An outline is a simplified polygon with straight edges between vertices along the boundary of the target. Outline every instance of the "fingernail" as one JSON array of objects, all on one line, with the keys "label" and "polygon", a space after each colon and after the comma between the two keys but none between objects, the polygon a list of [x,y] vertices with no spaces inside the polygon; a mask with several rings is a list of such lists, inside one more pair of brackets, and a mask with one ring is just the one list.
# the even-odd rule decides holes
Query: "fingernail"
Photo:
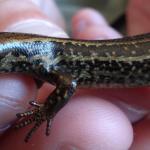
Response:
[{"label": "fingernail", "polygon": [[19,32],[30,33],[50,36],[53,37],[67,37],[66,33],[59,27],[56,25],[52,23],[51,23],[48,21],[40,19],[30,19],[28,20],[22,21],[12,25],[6,28],[8,29],[4,30],[7,32]]},{"label": "fingernail", "polygon": [[144,117],[149,113],[149,110],[144,109],[131,105],[128,104],[121,101],[117,101],[115,104],[121,108],[121,110],[123,110],[125,114],[126,114],[130,121],[134,123],[140,120]]}]

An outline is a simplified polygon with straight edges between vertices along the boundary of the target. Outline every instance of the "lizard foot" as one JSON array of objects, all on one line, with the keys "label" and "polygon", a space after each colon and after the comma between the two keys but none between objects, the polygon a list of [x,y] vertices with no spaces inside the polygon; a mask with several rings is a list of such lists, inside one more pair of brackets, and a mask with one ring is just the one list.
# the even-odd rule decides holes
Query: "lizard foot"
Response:
[{"label": "lizard foot", "polygon": [[32,135],[39,126],[45,121],[47,121],[46,129],[46,133],[44,134],[49,135],[50,131],[50,129],[52,121],[53,115],[50,115],[50,113],[48,113],[46,105],[42,104],[39,104],[34,101],[31,101],[30,104],[31,105],[35,107],[37,107],[32,110],[31,110],[21,113],[16,114],[17,118],[19,118],[19,122],[15,125],[15,128],[21,128],[26,126],[34,122],[35,123],[33,127],[31,129],[27,134],[25,138],[25,142],[29,142],[28,141],[31,137]]}]

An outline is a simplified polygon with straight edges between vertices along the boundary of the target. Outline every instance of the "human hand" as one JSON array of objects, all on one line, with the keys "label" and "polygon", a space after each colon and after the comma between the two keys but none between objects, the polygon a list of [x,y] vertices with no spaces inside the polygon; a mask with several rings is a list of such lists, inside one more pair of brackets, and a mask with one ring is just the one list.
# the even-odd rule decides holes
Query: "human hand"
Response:
[{"label": "human hand", "polygon": [[[45,149],[53,149],[51,150],[59,149],[63,150],[76,148],[89,150],[94,149],[106,149],[124,150],[128,149],[131,144],[133,139],[133,135],[131,122],[136,121],[148,112],[146,109],[149,109],[149,105],[148,101],[150,97],[149,90],[148,88],[141,88],[139,89],[111,89],[103,90],[105,89],[89,90],[78,90],[76,94],[68,104],[59,112],[55,118],[52,126],[51,135],[48,137],[44,136],[45,126],[44,124],[33,136],[29,143],[24,143],[23,139],[30,127],[26,127],[17,131],[11,130],[1,136],[0,146],[2,150],[13,148],[18,149],[34,149],[38,150]],[[60,26],[64,26],[59,22],[60,18],[56,15],[58,10],[48,12],[50,22],[44,21],[48,19],[38,7],[26,0],[23,5],[19,0],[12,0],[13,4],[10,4],[11,1],[7,2],[5,0],[1,6],[2,13],[0,17],[7,18],[6,16],[12,17],[12,12],[14,12],[14,19],[13,17],[10,23],[10,19],[5,19],[9,22],[2,23],[4,22],[1,18],[1,23],[0,27],[1,31],[33,32],[53,36],[65,37],[66,35],[62,30],[53,24],[54,23]],[[0,86],[3,86],[3,91],[0,91],[1,99],[0,108],[1,120],[0,122],[2,127],[9,122],[9,125],[15,118],[15,114],[23,111],[27,108],[29,100],[35,99],[37,91],[34,81],[29,77],[18,75],[10,75],[6,76],[2,75],[0,82]],[[73,19],[73,24],[72,28],[73,32],[73,37],[77,38],[92,39],[102,39],[120,37],[118,33],[108,26],[105,20],[95,12],[87,9],[76,14]],[[40,91],[38,98],[40,99],[44,99],[52,89],[46,84]],[[132,107],[132,110],[125,111],[132,114],[132,118],[128,114],[129,120],[126,116],[120,109],[110,102],[116,103],[127,109]],[[14,2],[16,2],[22,6],[14,9],[16,10],[9,9],[10,12],[6,11],[6,2],[10,7],[14,6]],[[143,108],[141,109],[135,109],[134,107],[124,106],[123,102]],[[55,8],[52,2],[50,1],[52,4],[44,6],[49,6],[47,10],[52,10],[49,7]],[[21,7],[27,7],[25,13]],[[30,19],[36,19],[35,22],[30,22]],[[18,25],[12,25],[16,22]],[[49,2],[45,0],[45,4]],[[19,9],[19,13],[15,11]],[[28,16],[26,12],[30,12]],[[20,21],[24,23],[17,23]],[[112,101],[108,102],[108,100]]]},{"label": "human hand", "polygon": [[[128,5],[127,12],[127,30],[129,35],[139,34],[144,33],[150,32],[150,1],[148,0],[130,0]],[[149,131],[150,122],[149,117],[146,118],[133,125],[134,133],[134,140],[132,145],[131,150],[149,150],[150,144],[150,129]],[[135,100],[134,104],[138,106],[136,107],[140,107],[149,110],[150,108],[150,103],[149,98],[150,89],[148,88],[141,88],[137,90],[136,90],[134,95],[133,96],[133,97]],[[131,101],[130,98],[129,100]],[[126,99],[128,99],[127,97]]]},{"label": "human hand", "polygon": [[127,30],[129,35],[145,33],[150,32],[150,1],[148,0],[130,0],[127,8]]}]

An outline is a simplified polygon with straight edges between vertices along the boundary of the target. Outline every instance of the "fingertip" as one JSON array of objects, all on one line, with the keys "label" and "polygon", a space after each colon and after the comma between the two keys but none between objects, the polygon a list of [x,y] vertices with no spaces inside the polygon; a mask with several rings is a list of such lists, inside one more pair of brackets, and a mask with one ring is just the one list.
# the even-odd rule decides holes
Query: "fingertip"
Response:
[{"label": "fingertip", "polygon": [[121,35],[116,31],[109,26],[108,26],[107,22],[103,16],[97,11],[96,10],[87,8],[87,9],[80,10],[73,18],[72,21],[72,30],[73,36],[74,38],[83,39],[92,39],[90,40],[105,39],[121,37]]},{"label": "fingertip", "polygon": [[[128,149],[131,145],[133,138],[133,132],[132,127],[126,116],[116,107],[110,103],[94,97],[87,97],[83,96],[85,97],[78,97],[65,106],[65,108],[61,110],[61,112],[57,114],[57,115],[54,122],[53,123],[53,128],[51,136],[53,137],[50,142],[51,143],[50,148],[53,149],[63,149],[67,148],[82,149],[101,149],[101,145],[104,149],[112,149],[119,150],[122,148],[122,144],[124,149]],[[116,140],[117,142],[119,144],[116,144]]]},{"label": "fingertip", "polygon": [[28,20],[20,21],[19,21],[11,25],[7,26],[8,27],[4,30],[7,32],[15,32],[30,33],[42,35],[54,37],[67,37],[67,35],[60,27],[55,24],[54,24],[49,21],[42,19],[26,19]]},{"label": "fingertip", "polygon": [[[9,32],[16,32],[33,33],[38,34],[51,36],[58,37],[67,37],[67,35],[64,31],[56,22],[51,19],[45,14],[44,14],[38,6],[34,4],[30,1],[24,1],[20,2],[19,0],[15,0],[12,2],[11,0],[10,2],[6,1],[2,1],[0,7],[2,13],[0,15],[1,22],[0,26],[0,30],[2,31]],[[16,2],[18,7],[13,7]],[[53,18],[55,18],[55,12],[53,12]],[[15,9],[10,9],[13,8]]]},{"label": "fingertip", "polygon": [[85,28],[83,27],[94,25],[92,24],[99,25],[107,25],[107,23],[105,19],[99,12],[94,9],[90,8],[87,8],[79,10],[73,17],[72,20],[73,33],[78,32],[79,32]]},{"label": "fingertip", "polygon": [[23,111],[29,106],[28,101],[35,99],[37,91],[36,86],[33,80],[29,77],[25,77],[21,75],[1,75],[0,78],[0,118],[0,134],[1,134],[9,128],[14,120],[16,119],[16,113],[22,112]]}]

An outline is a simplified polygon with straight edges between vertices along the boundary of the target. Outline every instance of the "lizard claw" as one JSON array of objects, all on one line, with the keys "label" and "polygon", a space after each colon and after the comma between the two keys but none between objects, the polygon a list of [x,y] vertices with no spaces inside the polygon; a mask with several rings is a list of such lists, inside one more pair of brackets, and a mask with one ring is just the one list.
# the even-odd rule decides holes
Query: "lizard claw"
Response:
[{"label": "lizard claw", "polygon": [[38,107],[38,108],[44,105],[39,103],[38,103],[35,101],[30,101],[29,103],[31,106]]},{"label": "lizard claw", "polygon": [[47,107],[41,104],[39,105],[33,101],[29,103],[35,104],[34,105],[34,106],[39,107],[32,110],[26,111],[28,112],[20,113],[16,114],[17,116],[20,120],[15,126],[16,129],[21,128],[26,126],[34,122],[35,122],[34,126],[31,129],[27,134],[25,138],[25,142],[29,142],[28,141],[31,137],[32,135],[39,126],[45,121],[47,121],[46,130],[45,134],[48,136],[50,133],[50,129],[54,115],[52,115],[48,113],[47,114],[47,109],[46,109]]}]

